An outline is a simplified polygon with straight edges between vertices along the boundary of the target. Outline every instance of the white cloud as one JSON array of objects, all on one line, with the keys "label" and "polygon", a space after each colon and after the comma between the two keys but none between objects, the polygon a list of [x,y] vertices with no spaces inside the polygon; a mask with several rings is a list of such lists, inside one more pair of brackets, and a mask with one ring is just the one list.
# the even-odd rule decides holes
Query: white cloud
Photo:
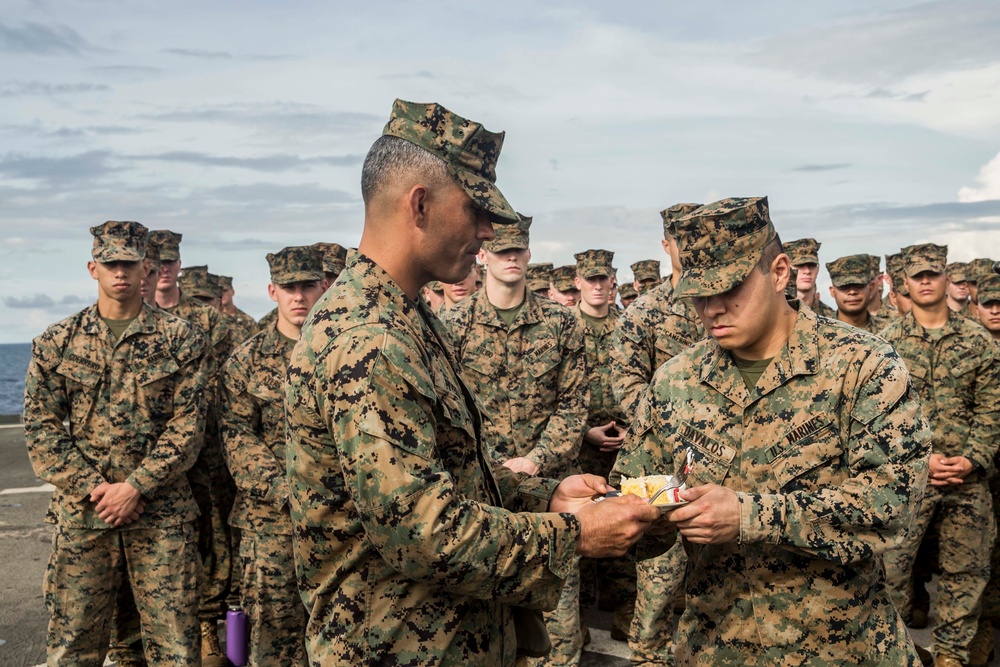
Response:
[{"label": "white cloud", "polygon": [[963,187],[959,190],[958,197],[960,202],[972,202],[994,200],[1000,200],[1000,152],[994,158],[981,168],[975,179],[977,186]]}]

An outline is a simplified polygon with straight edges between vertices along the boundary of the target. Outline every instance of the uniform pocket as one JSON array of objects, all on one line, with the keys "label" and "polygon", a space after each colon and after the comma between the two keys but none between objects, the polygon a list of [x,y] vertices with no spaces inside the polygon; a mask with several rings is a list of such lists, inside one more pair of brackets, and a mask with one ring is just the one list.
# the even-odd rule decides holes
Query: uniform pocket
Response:
[{"label": "uniform pocket", "polygon": [[803,435],[792,431],[798,437],[783,448],[777,450],[773,448],[769,453],[771,469],[780,490],[785,491],[810,490],[837,484],[846,476],[840,465],[843,451],[838,432],[833,422],[826,422],[815,426]]}]

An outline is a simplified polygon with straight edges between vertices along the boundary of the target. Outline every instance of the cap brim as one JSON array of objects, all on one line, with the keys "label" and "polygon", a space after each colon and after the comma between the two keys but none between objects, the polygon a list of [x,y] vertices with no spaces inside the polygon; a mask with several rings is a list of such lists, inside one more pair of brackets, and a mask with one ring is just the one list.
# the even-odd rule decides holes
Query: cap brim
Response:
[{"label": "cap brim", "polygon": [[519,218],[517,214],[494,183],[479,175],[465,170],[453,169],[453,175],[457,183],[478,206],[492,215],[495,224],[512,224],[518,222]]},{"label": "cap brim", "polygon": [[106,263],[120,261],[136,262],[141,261],[145,258],[145,254],[134,250],[123,248],[105,248],[93,253],[94,260],[100,263]]},{"label": "cap brim", "polygon": [[271,274],[271,280],[272,284],[285,285],[301,282],[308,282],[324,280],[326,276],[322,273],[310,272],[284,272],[279,274]]},{"label": "cap brim", "polygon": [[874,279],[867,276],[855,274],[849,274],[847,275],[843,275],[836,278],[831,277],[831,281],[834,287],[841,288],[848,285],[866,285]]},{"label": "cap brim", "polygon": [[796,258],[795,262],[791,263],[792,268],[802,266],[808,264],[819,264],[819,260],[817,256],[807,256]]},{"label": "cap brim", "polygon": [[579,269],[578,274],[583,278],[606,277],[610,277],[613,275],[613,271],[609,269],[599,268],[589,268],[585,269]]},{"label": "cap brim", "polygon": [[493,253],[497,253],[512,249],[526,249],[530,246],[522,241],[510,241],[502,242],[490,241],[483,243],[482,247],[486,250]]},{"label": "cap brim", "polygon": [[727,292],[742,283],[759,261],[761,252],[758,250],[743,258],[723,265],[717,265],[706,267],[689,267],[682,262],[682,274],[673,290],[675,298],[715,296]]},{"label": "cap brim", "polygon": [[923,272],[930,272],[938,274],[945,273],[945,268],[939,265],[928,262],[920,262],[912,264],[907,264],[904,271],[907,276],[912,277]]}]

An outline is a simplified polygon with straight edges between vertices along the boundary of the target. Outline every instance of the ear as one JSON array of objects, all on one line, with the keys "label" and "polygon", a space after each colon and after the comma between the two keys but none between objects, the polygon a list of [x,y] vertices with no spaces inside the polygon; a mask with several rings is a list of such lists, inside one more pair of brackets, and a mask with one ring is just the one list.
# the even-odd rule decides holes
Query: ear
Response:
[{"label": "ear", "polygon": [[669,256],[671,255],[670,248],[670,244],[669,240],[665,239],[661,240],[661,245],[665,253]]},{"label": "ear", "polygon": [[88,271],[90,275],[94,280],[98,280],[97,270],[97,266],[96,262],[92,261],[88,261],[87,266]]},{"label": "ear", "polygon": [[276,294],[276,289],[274,284],[268,283],[268,294],[271,300],[277,303],[278,300]]},{"label": "ear", "polygon": [[770,273],[773,283],[773,287],[776,292],[783,295],[786,287],[791,279],[791,267],[789,259],[787,255],[783,253],[777,256],[772,262],[770,269]]},{"label": "ear", "polygon": [[412,186],[407,196],[407,210],[411,221],[417,228],[425,228],[427,223],[429,202],[429,192],[426,186],[419,184]]},{"label": "ear", "polygon": [[581,290],[583,282],[580,276],[576,275],[574,278],[574,283],[575,287],[579,290]]},{"label": "ear", "polygon": [[487,254],[485,249],[480,248],[477,254],[477,257],[480,264],[487,265]]},{"label": "ear", "polygon": [[830,294],[833,299],[836,300],[836,296],[835,293],[834,288],[832,285],[829,289]]}]

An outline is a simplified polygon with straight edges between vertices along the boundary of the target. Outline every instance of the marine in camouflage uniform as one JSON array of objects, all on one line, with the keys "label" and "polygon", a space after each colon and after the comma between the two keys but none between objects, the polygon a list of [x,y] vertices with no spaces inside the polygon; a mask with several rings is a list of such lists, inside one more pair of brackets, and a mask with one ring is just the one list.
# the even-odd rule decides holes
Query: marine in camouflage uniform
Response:
[{"label": "marine in camouflage uniform", "polygon": [[[145,658],[150,665],[200,665],[197,608],[198,559],[193,526],[199,510],[184,475],[197,459],[203,438],[206,343],[192,326],[144,303],[139,292],[148,230],[138,223],[110,221],[90,230],[95,237],[91,272],[101,287],[98,303],[50,327],[33,342],[33,353],[26,380],[24,422],[29,455],[37,476],[56,487],[46,520],[57,525],[44,585],[49,619],[47,646],[49,665],[101,665],[108,649],[111,618],[123,575],[130,582],[145,638]],[[111,290],[122,279],[133,292]]]},{"label": "marine in camouflage uniform", "polygon": [[631,283],[624,283],[618,288],[622,310],[626,309],[637,299],[638,294],[634,287]]},{"label": "marine in camouflage uniform", "polygon": [[267,256],[271,281],[269,291],[279,303],[279,319],[275,326],[259,333],[235,351],[223,368],[221,426],[226,460],[237,486],[237,496],[228,522],[240,531],[241,603],[250,623],[249,660],[250,667],[308,665],[305,644],[306,614],[297,587],[285,465],[285,418],[283,400],[283,383],[290,356],[306,316],[326,287],[320,251],[313,246],[287,248]]},{"label": "marine in camouflage uniform", "polygon": [[[362,177],[367,216],[359,252],[350,255],[343,275],[314,308],[291,357],[286,388],[288,478],[300,589],[309,614],[307,646],[312,664],[353,666],[362,664],[512,666],[518,651],[511,604],[533,609],[553,608],[580,555],[620,554],[638,532],[629,532],[608,551],[588,545],[588,531],[652,520],[655,509],[623,499],[591,503],[592,484],[578,476],[560,483],[492,466],[483,449],[478,404],[461,374],[448,331],[418,297],[422,280],[460,278],[471,262],[467,245],[493,237],[493,227],[517,218],[495,185],[495,165],[503,138],[437,105],[397,101],[383,135],[368,152]],[[409,191],[433,201],[426,213],[461,224],[460,238],[440,230],[436,253],[421,255],[383,241],[390,235],[410,243],[417,235],[394,190],[442,173],[445,181],[436,186],[414,185]],[[404,267],[397,281],[373,260],[380,256],[382,262]],[[575,513],[527,513],[550,508],[568,508]],[[470,210],[463,193],[476,205]]]},{"label": "marine in camouflage uniform", "polygon": [[[699,342],[658,368],[614,469],[620,475],[671,474],[691,454],[684,496],[692,504],[668,512],[667,519],[679,527],[688,553],[687,605],[678,625],[675,658],[679,665],[919,665],[917,656],[884,583],[880,554],[903,539],[926,479],[929,434],[904,367],[890,346],[879,338],[785,302],[782,285],[790,270],[769,217],[766,198],[724,199],[675,221],[684,272],[675,289],[678,298],[693,297],[707,326],[731,325],[715,338]],[[756,377],[738,367],[735,352],[774,355]],[[665,549],[675,532],[663,541],[646,537],[638,547],[638,558]],[[779,349],[754,347],[778,332],[787,337]],[[754,317],[765,317],[774,327],[753,337]],[[728,293],[740,285],[746,297],[737,313]]]},{"label": "marine in camouflage uniform", "polygon": [[219,275],[217,279],[222,290],[221,303],[221,311],[228,328],[232,334],[234,345],[240,345],[256,333],[258,329],[256,321],[248,314],[235,306],[232,299],[235,294],[232,277]]},{"label": "marine in camouflage uniform", "polygon": [[660,262],[656,260],[643,260],[633,263],[630,267],[633,273],[633,286],[638,295],[643,295],[648,291],[661,285],[662,281],[660,273]]},{"label": "marine in camouflage uniform", "polygon": [[[986,665],[994,648],[993,623],[1000,620],[1000,540],[995,540],[991,554],[989,581],[983,594],[983,604],[976,635],[971,644],[969,666]],[[994,351],[1000,354],[1000,275],[990,274],[977,280],[977,292],[979,320],[989,333],[997,346]],[[995,520],[1000,522],[1000,476],[993,473],[989,479],[989,483]],[[995,455],[994,465],[997,459]]]},{"label": "marine in camouflage uniform", "polygon": [[868,307],[871,292],[876,288],[875,282],[878,276],[878,272],[875,266],[880,258],[871,255],[861,254],[842,257],[825,265],[831,278],[832,285],[830,291],[837,305],[835,319],[877,335],[887,322],[882,318],[869,312]]},{"label": "marine in camouflage uniform", "polygon": [[[198,550],[201,556],[199,616],[201,620],[203,664],[207,667],[226,664],[217,636],[217,622],[224,617],[233,589],[233,570],[234,536],[226,521],[235,496],[235,488],[224,462],[218,430],[219,370],[233,349],[234,340],[220,312],[196,298],[194,294],[210,299],[222,296],[218,286],[209,280],[207,268],[187,267],[186,289],[179,287],[177,278],[164,280],[163,276],[176,276],[176,268],[180,263],[180,245],[183,235],[167,230],[153,230],[149,242],[157,246],[162,264],[170,263],[172,271],[162,269],[155,299],[160,308],[190,323],[202,333],[209,346],[206,362],[206,416],[204,442],[197,463],[186,473],[200,511],[196,526]],[[112,635],[114,639],[111,655],[119,662],[138,659],[139,630],[135,612],[126,606],[119,609]]]},{"label": "marine in camouflage uniform", "polygon": [[[701,206],[695,203],[679,203],[661,211],[664,250],[671,259],[672,272],[667,281],[639,297],[623,315],[611,346],[612,376],[614,393],[630,423],[656,369],[704,337],[704,330],[689,300],[674,298],[673,289],[680,277],[682,265],[673,224],[676,219],[688,215]],[[671,609],[683,603],[683,582],[687,559],[681,544],[662,555],[636,563],[637,595],[629,639],[633,662],[639,665],[669,664],[675,623]],[[654,274],[660,274],[658,265]]]},{"label": "marine in camouflage uniform", "polygon": [[[617,309],[610,309],[609,301],[614,270],[612,264],[614,252],[595,249],[575,254],[577,274],[576,285],[581,291],[581,300],[572,311],[583,332],[589,384],[590,398],[584,437],[578,459],[581,472],[608,478],[629,421],[613,396],[609,353],[619,316]],[[600,597],[600,608],[614,610],[611,629],[613,640],[626,640],[636,597],[634,560],[628,558],[616,559],[585,559],[581,561],[581,601]]]},{"label": "marine in camouflage uniform", "polygon": [[947,298],[948,307],[954,312],[965,315],[969,312],[970,294],[968,280],[968,263],[962,262],[950,262],[945,269],[948,277]]},{"label": "marine in camouflage uniform", "polygon": [[[933,430],[933,450],[930,467],[931,476],[920,509],[905,543],[885,556],[886,572],[897,608],[906,617],[912,605],[911,571],[915,555],[929,526],[937,528],[941,566],[936,604],[937,622],[933,630],[934,653],[962,664],[968,661],[968,646],[976,632],[983,592],[989,577],[989,562],[996,530],[987,478],[993,471],[1000,429],[1000,371],[991,339],[982,327],[950,312],[945,301],[947,247],[933,244],[920,244],[902,249],[908,286],[914,302],[913,311],[883,329],[882,336],[895,347],[907,366],[925,414]],[[918,318],[940,325],[924,327]],[[914,291],[932,289],[930,295]]]},{"label": "marine in camouflage uniform", "polygon": [[[493,460],[520,472],[561,479],[575,472],[590,401],[583,330],[570,310],[536,296],[527,289],[525,271],[530,258],[529,241],[530,218],[521,216],[518,223],[497,228],[495,239],[484,243],[479,259],[488,269],[484,289],[442,315],[455,339],[459,360],[484,414],[484,432]],[[535,664],[554,665],[578,665],[582,652],[579,601],[579,568],[574,568],[555,609],[544,616],[553,647],[549,656]],[[520,274],[506,270],[515,265],[520,266]]]},{"label": "marine in camouflage uniform", "polygon": [[993,260],[988,258],[978,258],[971,261],[967,264],[967,279],[970,296],[969,302],[963,312],[964,316],[977,322],[979,313],[977,309],[978,299],[978,280],[986,277],[992,274]]},{"label": "marine in camouflage uniform", "polygon": [[567,265],[553,268],[550,274],[551,282],[548,297],[553,301],[568,308],[574,307],[579,302],[579,291],[575,284],[576,269],[575,265]]},{"label": "marine in camouflage uniform", "polygon": [[901,252],[885,256],[887,270],[890,280],[890,302],[896,312],[896,316],[889,319],[894,319],[910,312],[912,303],[909,297],[909,292],[905,282],[903,257]]},{"label": "marine in camouflage uniform", "polygon": [[533,292],[537,296],[548,298],[552,272],[554,268],[553,263],[537,263],[535,264],[529,264],[527,268],[527,281],[528,289]]},{"label": "marine in camouflage uniform", "polygon": [[827,305],[820,299],[816,286],[816,281],[819,263],[818,252],[822,244],[811,238],[787,242],[782,245],[791,262],[791,266],[796,270],[796,283],[797,298],[819,315],[835,319],[836,311]]}]

